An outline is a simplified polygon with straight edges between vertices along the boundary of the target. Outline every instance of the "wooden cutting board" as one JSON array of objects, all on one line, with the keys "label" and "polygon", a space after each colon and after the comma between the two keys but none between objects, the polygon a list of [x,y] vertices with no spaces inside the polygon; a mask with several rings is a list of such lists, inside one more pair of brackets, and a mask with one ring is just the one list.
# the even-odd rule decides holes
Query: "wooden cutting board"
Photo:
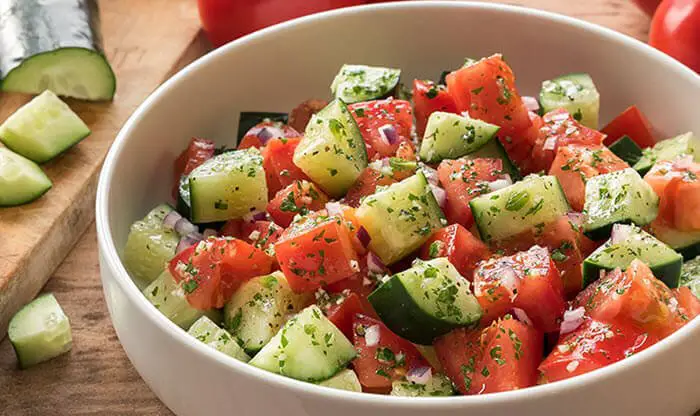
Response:
[{"label": "wooden cutting board", "polygon": [[[0,340],[4,337],[9,319],[16,310],[35,296],[93,220],[96,189],[100,168],[109,147],[122,125],[141,102],[169,75],[198,33],[199,25],[195,0],[104,0],[99,3],[106,54],[117,76],[117,94],[112,103],[92,103],[73,101],[67,102],[91,128],[93,134],[65,154],[42,166],[55,185],[47,194],[34,203],[14,208],[0,208]],[[32,97],[3,93],[0,97],[0,122]]]}]

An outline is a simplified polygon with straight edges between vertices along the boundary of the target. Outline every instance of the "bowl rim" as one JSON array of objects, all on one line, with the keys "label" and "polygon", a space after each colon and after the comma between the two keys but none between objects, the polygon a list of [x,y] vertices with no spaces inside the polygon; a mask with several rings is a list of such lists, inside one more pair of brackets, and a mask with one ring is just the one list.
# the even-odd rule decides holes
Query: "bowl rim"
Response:
[{"label": "bowl rim", "polygon": [[645,350],[623,360],[592,372],[554,383],[535,386],[519,390],[481,395],[442,397],[427,397],[419,399],[339,390],[320,386],[286,377],[259,369],[221,353],[198,341],[157,311],[146,299],[128,274],[118,254],[109,225],[110,188],[116,164],[130,136],[151,107],[158,105],[167,91],[197,74],[199,69],[227,54],[232,53],[240,46],[263,41],[268,36],[298,25],[312,25],[318,21],[346,15],[369,13],[378,10],[440,8],[459,10],[486,10],[501,13],[518,14],[525,18],[537,19],[573,27],[586,32],[591,32],[622,47],[640,50],[678,76],[700,86],[700,76],[676,60],[638,40],[609,28],[557,13],[513,5],[467,1],[432,0],[374,4],[344,8],[309,15],[278,24],[244,36],[201,57],[181,70],[154,90],[129,118],[119,132],[106,157],[99,178],[96,200],[96,220],[98,244],[101,254],[101,276],[105,275],[104,267],[109,268],[108,279],[113,279],[134,305],[156,325],[191,351],[233,371],[279,387],[287,388],[297,393],[347,402],[360,400],[365,403],[382,407],[403,408],[447,409],[499,404],[508,402],[538,400],[551,394],[559,394],[603,381],[618,373],[648,361],[654,356],[675,348],[700,330],[700,319],[696,319],[660,342]]}]

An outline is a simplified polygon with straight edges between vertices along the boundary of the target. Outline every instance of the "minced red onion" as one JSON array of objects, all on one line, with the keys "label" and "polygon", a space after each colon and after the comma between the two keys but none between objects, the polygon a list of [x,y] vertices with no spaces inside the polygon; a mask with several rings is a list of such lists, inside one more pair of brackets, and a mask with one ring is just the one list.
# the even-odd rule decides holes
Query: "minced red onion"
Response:
[{"label": "minced red onion", "polygon": [[624,224],[614,224],[612,228],[610,242],[611,244],[615,244],[626,241],[628,240],[631,234],[632,230],[630,225]]},{"label": "minced red onion", "polygon": [[166,215],[163,220],[163,227],[170,230],[174,229],[176,224],[182,217],[177,211],[173,210]]},{"label": "minced red onion", "polygon": [[374,253],[370,251],[367,256],[367,265],[369,273],[380,274],[385,272],[386,266],[378,256]]},{"label": "minced red onion", "polygon": [[398,140],[398,133],[394,125],[389,124],[385,124],[378,129],[380,135],[383,141],[391,145],[395,144]]},{"label": "minced red onion", "polygon": [[509,175],[506,175],[506,178],[499,179],[489,182],[488,183],[489,187],[492,192],[495,191],[505,188],[511,185],[512,185],[512,181]]},{"label": "minced red onion", "polygon": [[536,113],[537,112],[539,111],[540,107],[538,100],[536,98],[529,96],[523,96],[522,99],[523,103],[528,110]]},{"label": "minced red onion", "polygon": [[424,385],[430,382],[432,378],[432,368],[425,366],[427,367],[419,367],[413,368],[408,371],[406,375],[406,380],[413,383],[418,384]]},{"label": "minced red onion", "polygon": [[512,302],[517,296],[518,279],[515,272],[512,268],[503,268],[501,278],[501,283],[506,290],[510,293],[510,298]]},{"label": "minced red onion", "polygon": [[557,137],[553,136],[546,139],[543,145],[543,149],[546,150],[555,150],[557,145]]},{"label": "minced red onion", "polygon": [[430,184],[430,187],[433,194],[438,204],[443,209],[446,203],[446,191],[443,189],[435,185]]},{"label": "minced red onion", "polygon": [[253,223],[257,221],[261,221],[266,219],[266,213],[263,211],[254,211],[250,213],[245,215],[242,219],[246,222],[251,223]]},{"label": "minced red onion", "polygon": [[421,169],[425,176],[428,182],[433,185],[437,186],[439,182],[439,179],[437,170],[425,165],[421,165]]},{"label": "minced red onion", "polygon": [[343,211],[343,205],[337,202],[327,202],[325,206],[329,216],[341,215]]},{"label": "minced red onion", "polygon": [[371,237],[367,231],[364,226],[360,226],[356,235],[359,241],[362,245],[362,246],[366,248],[369,244],[371,240]]},{"label": "minced red onion", "polygon": [[176,248],[176,254],[186,249],[204,239],[203,235],[197,232],[193,232],[181,238]]},{"label": "minced red onion", "polygon": [[526,312],[522,309],[518,308],[513,308],[513,313],[518,320],[530,326],[533,326],[533,324]]},{"label": "minced red onion", "polygon": [[584,322],[585,312],[585,308],[581,306],[575,309],[565,311],[563,316],[563,320],[560,327],[560,334],[564,335],[574,331]]},{"label": "minced red onion", "polygon": [[264,145],[270,139],[274,136],[273,131],[272,133],[268,127],[264,127],[258,131],[256,135],[261,141]]},{"label": "minced red onion", "polygon": [[174,226],[175,231],[181,236],[187,236],[193,233],[197,233],[199,231],[197,226],[191,223],[190,221],[183,217],[177,220]]},{"label": "minced red onion", "polygon": [[380,339],[380,329],[379,325],[373,325],[365,328],[365,342],[366,346],[370,347],[375,346],[379,343]]}]

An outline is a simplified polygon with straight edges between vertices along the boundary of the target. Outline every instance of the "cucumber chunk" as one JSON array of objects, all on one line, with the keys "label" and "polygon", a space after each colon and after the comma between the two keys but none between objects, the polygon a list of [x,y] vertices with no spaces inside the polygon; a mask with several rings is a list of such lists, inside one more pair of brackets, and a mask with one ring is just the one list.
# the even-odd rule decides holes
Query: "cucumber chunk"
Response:
[{"label": "cucumber chunk", "polygon": [[445,225],[444,216],[423,173],[419,171],[417,174],[365,198],[356,212],[357,219],[367,231],[371,238],[369,248],[380,257],[385,264],[392,264],[414,251],[427,240],[434,231]]},{"label": "cucumber chunk", "polygon": [[169,260],[174,256],[180,237],[175,230],[167,229],[163,226],[163,219],[174,209],[165,203],[156,207],[148,213],[144,219],[134,222],[131,226],[123,254],[123,263],[130,275],[140,283],[150,283],[161,274]]},{"label": "cucumber chunk", "polygon": [[681,231],[660,225],[655,222],[649,227],[652,234],[661,241],[665,243],[682,255],[685,260],[690,260],[700,255],[700,231]]},{"label": "cucumber chunk", "polygon": [[349,369],[344,369],[334,376],[327,380],[316,383],[321,386],[342,390],[357,392],[362,392],[362,387],[358,378],[356,374],[353,370]]},{"label": "cucumber chunk", "polygon": [[273,337],[284,324],[289,316],[296,313],[313,300],[308,294],[295,294],[289,286],[282,272],[275,272],[271,274],[254,278],[244,283],[234,294],[224,309],[224,325],[235,337],[248,354],[254,355]]},{"label": "cucumber chunk", "polygon": [[500,127],[480,120],[463,117],[457,114],[442,112],[434,112],[429,117],[420,149],[419,156],[425,163],[437,163],[444,159],[455,159],[475,151],[494,138]]},{"label": "cucumber chunk", "polygon": [[289,320],[279,332],[262,349],[249,363],[254,366],[278,374],[304,381],[315,382],[326,380],[333,376],[346,367],[348,363],[356,357],[357,353],[353,345],[334,324],[327,319],[316,305],[311,305]]},{"label": "cucumber chunk", "polygon": [[412,342],[423,345],[430,345],[435,338],[457,328],[471,325],[478,322],[482,314],[482,310],[476,298],[470,291],[470,284],[446,258],[438,258],[426,262],[418,261],[410,269],[394,275],[370,294],[368,298],[381,319],[393,332]]},{"label": "cucumber chunk", "polygon": [[268,199],[268,193],[263,164],[263,159],[259,151],[253,147],[248,149],[225,152],[208,160],[196,168],[188,175],[190,194],[190,219],[196,223],[206,223],[241,218],[251,212],[265,210]]},{"label": "cucumber chunk", "polygon": [[189,328],[188,333],[200,341],[212,348],[243,362],[248,362],[250,358],[227,331],[218,327],[208,316],[202,316]]},{"label": "cucumber chunk", "polygon": [[629,136],[625,135],[610,145],[609,150],[631,166],[635,165],[641,159],[643,154],[642,150]]},{"label": "cucumber chunk", "polygon": [[515,165],[508,156],[503,146],[497,137],[495,137],[486,142],[483,146],[475,151],[464,156],[465,159],[489,158],[494,159],[498,159],[502,160],[503,170],[508,173],[513,181],[518,181],[522,179],[519,169]]},{"label": "cucumber chunk", "polygon": [[0,207],[7,206],[15,206],[25,204],[34,201],[40,197],[52,187],[52,183],[39,166],[30,160],[9,150],[10,149],[0,147]]},{"label": "cucumber chunk", "polygon": [[583,271],[584,287],[598,279],[601,270],[611,270],[618,268],[625,270],[634,259],[639,259],[648,265],[656,277],[664,282],[670,288],[678,287],[683,260],[682,256],[665,244],[636,226],[624,224],[614,224],[612,233],[613,237],[587,257],[583,264]]},{"label": "cucumber chunk", "polygon": [[341,99],[348,104],[382,98],[388,95],[397,88],[401,73],[399,69],[386,68],[382,67],[374,67],[363,65],[349,65],[347,64],[342,66],[339,72],[335,77],[331,85],[331,91],[334,97]]},{"label": "cucumber chunk", "polygon": [[584,231],[593,239],[602,239],[608,237],[614,223],[632,223],[643,226],[651,222],[656,218],[658,211],[659,198],[650,186],[640,176],[634,169],[629,168],[622,170],[593,177],[586,182],[585,191],[585,200],[583,212],[587,216],[584,225]]},{"label": "cucumber chunk", "polygon": [[530,175],[523,180],[500,190],[477,197],[470,201],[470,206],[481,238],[486,242],[499,241],[550,222],[569,212],[569,205],[557,178],[553,176],[542,176]]},{"label": "cucumber chunk", "polygon": [[681,156],[688,155],[692,155],[695,162],[700,162],[700,139],[696,138],[692,132],[690,132],[665,140],[658,142],[654,147],[643,150],[642,157],[632,167],[638,171],[641,176],[645,175],[653,166],[657,161],[666,160],[673,160]]},{"label": "cucumber chunk", "polygon": [[394,381],[392,384],[391,396],[411,397],[427,397],[450,396],[454,395],[455,393],[454,387],[450,379],[443,375],[438,373],[431,376],[430,380],[426,383],[422,384],[406,381]]},{"label": "cucumber chunk", "polygon": [[681,286],[685,286],[689,287],[692,292],[696,297],[700,298],[700,256],[693,259],[684,263],[681,269],[681,275],[680,282]]},{"label": "cucumber chunk", "polygon": [[216,322],[220,322],[220,313],[216,310],[203,311],[195,308],[190,305],[186,298],[185,292],[166,269],[164,272],[147,287],[142,292],[148,301],[152,304],[167,318],[180,327],[186,330],[198,319],[205,314]]},{"label": "cucumber chunk", "polygon": [[368,162],[365,144],[360,131],[355,121],[344,102],[339,99],[335,99],[319,112],[312,117],[307,126],[303,137],[294,152],[293,162],[328,194],[337,198],[342,197],[353,184],[367,166]]},{"label": "cucumber chunk", "polygon": [[11,150],[38,163],[43,163],[54,158],[89,135],[90,131],[87,125],[62,101],[52,91],[46,90],[16,111],[0,127],[0,140]]},{"label": "cucumber chunk", "polygon": [[577,73],[563,76],[549,80],[543,82],[540,94],[540,103],[544,113],[560,108],[566,109],[574,118],[582,124],[590,128],[597,129],[598,127],[600,100],[600,95],[596,88],[590,75],[583,73]]},{"label": "cucumber chunk", "polygon": [[8,334],[9,339],[16,353],[21,368],[27,368],[34,365],[54,358],[70,350],[72,346],[72,335],[69,321],[52,293],[41,295],[18,311],[9,323]]}]

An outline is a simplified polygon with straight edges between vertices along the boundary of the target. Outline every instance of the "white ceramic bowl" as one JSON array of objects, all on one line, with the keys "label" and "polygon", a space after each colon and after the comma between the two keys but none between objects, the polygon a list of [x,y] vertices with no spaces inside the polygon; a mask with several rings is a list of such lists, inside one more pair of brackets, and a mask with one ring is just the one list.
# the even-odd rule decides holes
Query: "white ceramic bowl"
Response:
[{"label": "white ceramic bowl", "polygon": [[200,59],[169,80],[142,104],[122,129],[105,162],[98,186],[97,221],[102,279],[107,302],[117,334],[134,366],[160,399],[178,415],[325,415],[349,416],[382,414],[387,416],[432,415],[689,415],[700,407],[700,320],[695,320],[680,331],[646,351],[604,369],[565,381],[518,391],[481,396],[414,399],[345,392],[323,388],[264,372],[210,349],[171,323],[146,301],[127,274],[119,258],[131,223],[155,204],[169,200],[172,161],[193,135],[217,139],[219,144],[233,143],[239,110],[287,110],[308,97],[328,97],[330,80],[342,63],[363,63],[403,68],[403,80],[437,77],[443,69],[457,66],[465,56],[478,57],[501,51],[515,70],[521,93],[535,94],[542,80],[568,72],[590,72],[602,95],[602,121],[606,121],[629,104],[637,103],[651,118],[656,128],[666,136],[691,130],[700,133],[700,77],[673,60],[635,40],[603,28],[558,15],[502,5],[450,2],[405,2],[342,10],[306,17],[249,35]]}]

